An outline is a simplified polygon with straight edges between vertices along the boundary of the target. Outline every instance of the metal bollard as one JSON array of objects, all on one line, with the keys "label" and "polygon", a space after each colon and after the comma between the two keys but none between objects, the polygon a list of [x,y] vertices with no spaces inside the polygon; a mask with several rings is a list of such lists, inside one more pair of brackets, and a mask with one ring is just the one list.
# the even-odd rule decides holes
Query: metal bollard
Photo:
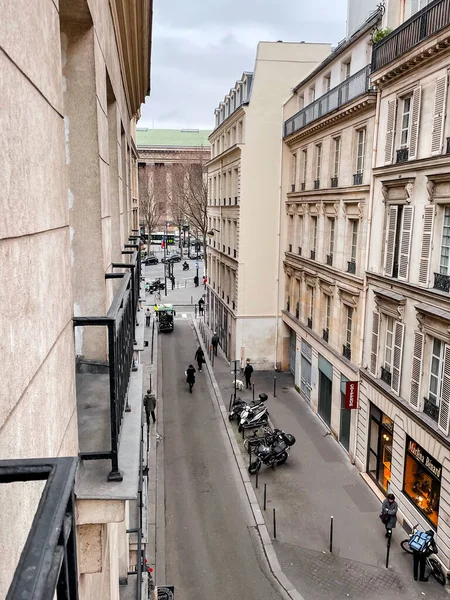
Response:
[{"label": "metal bollard", "polygon": [[391,543],[392,531],[388,532],[387,544],[386,561],[386,568],[389,568],[389,564],[390,550]]},{"label": "metal bollard", "polygon": [[258,487],[258,482],[259,470],[257,470],[256,473],[256,480],[255,485],[257,489]]},{"label": "metal bollard", "polygon": [[276,396],[276,375],[274,378],[274,392],[273,394],[275,398]]},{"label": "metal bollard", "polygon": [[273,509],[273,536],[275,540],[277,536],[276,525],[276,512],[274,507]]},{"label": "metal bollard", "polygon": [[252,395],[253,402],[255,398],[255,385],[253,381],[252,386],[252,391],[253,397]]},{"label": "metal bollard", "polygon": [[190,302],[192,306],[193,302],[193,298],[191,295],[191,302]]},{"label": "metal bollard", "polygon": [[149,387],[151,393],[152,390],[152,375],[150,372],[149,379]]},{"label": "metal bollard", "polygon": [[267,496],[267,485],[265,482],[264,487],[263,505],[263,509],[264,511],[266,510]]},{"label": "metal bollard", "polygon": [[214,356],[215,356],[214,352],[212,352],[212,365],[214,368]]},{"label": "metal bollard", "polygon": [[246,429],[242,428],[242,439],[245,439],[245,430]]},{"label": "metal bollard", "polygon": [[333,516],[331,516],[330,527],[330,543],[329,545],[330,553],[332,553],[333,543]]}]

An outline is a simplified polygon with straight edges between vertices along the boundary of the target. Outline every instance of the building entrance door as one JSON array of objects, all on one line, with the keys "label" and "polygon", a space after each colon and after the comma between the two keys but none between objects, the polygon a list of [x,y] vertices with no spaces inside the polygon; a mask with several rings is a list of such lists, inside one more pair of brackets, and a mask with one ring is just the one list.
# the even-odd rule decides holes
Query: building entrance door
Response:
[{"label": "building entrance door", "polygon": [[332,396],[332,365],[325,359],[319,355],[318,368],[319,366],[319,387],[318,410],[319,414],[329,428],[331,424]]}]

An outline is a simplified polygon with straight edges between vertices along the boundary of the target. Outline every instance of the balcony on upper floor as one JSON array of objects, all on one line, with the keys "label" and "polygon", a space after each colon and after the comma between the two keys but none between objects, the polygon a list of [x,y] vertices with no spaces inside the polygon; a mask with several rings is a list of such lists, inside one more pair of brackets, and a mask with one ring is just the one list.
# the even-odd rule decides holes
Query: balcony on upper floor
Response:
[{"label": "balcony on upper floor", "polygon": [[415,14],[378,43],[374,45],[372,53],[372,73],[385,67],[399,58],[424,41],[428,39],[446,27],[450,25],[450,0],[435,0]]},{"label": "balcony on upper floor", "polygon": [[369,83],[370,65],[368,65],[316,100],[285,121],[284,128],[284,138],[300,130],[313,122],[338,109],[353,100],[369,91],[370,87]]}]

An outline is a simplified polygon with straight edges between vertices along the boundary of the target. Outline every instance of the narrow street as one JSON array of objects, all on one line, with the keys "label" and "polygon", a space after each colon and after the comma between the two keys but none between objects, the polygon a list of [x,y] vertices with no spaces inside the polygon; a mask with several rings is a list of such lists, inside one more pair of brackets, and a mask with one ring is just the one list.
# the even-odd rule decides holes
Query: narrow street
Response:
[{"label": "narrow street", "polygon": [[231,461],[231,449],[228,445],[218,409],[212,399],[206,371],[197,374],[193,394],[189,395],[184,373],[189,363],[193,363],[197,342],[189,320],[176,320],[174,333],[161,335],[164,403],[165,502],[166,516],[166,583],[175,586],[177,597],[186,600],[208,600],[215,598],[239,599],[245,596],[246,600],[276,600],[283,597],[272,586],[272,579],[259,548],[256,531],[252,527],[249,509],[240,496],[242,492],[237,484],[237,468]]}]

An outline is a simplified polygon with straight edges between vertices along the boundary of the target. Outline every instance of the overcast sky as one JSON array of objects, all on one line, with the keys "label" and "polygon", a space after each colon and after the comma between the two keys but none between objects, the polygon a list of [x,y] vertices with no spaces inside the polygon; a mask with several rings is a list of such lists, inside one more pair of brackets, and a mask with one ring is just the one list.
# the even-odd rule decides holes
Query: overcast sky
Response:
[{"label": "overcast sky", "polygon": [[162,128],[193,128],[212,129],[215,108],[243,72],[253,70],[257,41],[292,41],[323,42],[335,45],[345,36],[345,29],[347,0],[154,0],[153,37],[151,67],[151,94],[142,110],[142,115],[137,127]]}]

